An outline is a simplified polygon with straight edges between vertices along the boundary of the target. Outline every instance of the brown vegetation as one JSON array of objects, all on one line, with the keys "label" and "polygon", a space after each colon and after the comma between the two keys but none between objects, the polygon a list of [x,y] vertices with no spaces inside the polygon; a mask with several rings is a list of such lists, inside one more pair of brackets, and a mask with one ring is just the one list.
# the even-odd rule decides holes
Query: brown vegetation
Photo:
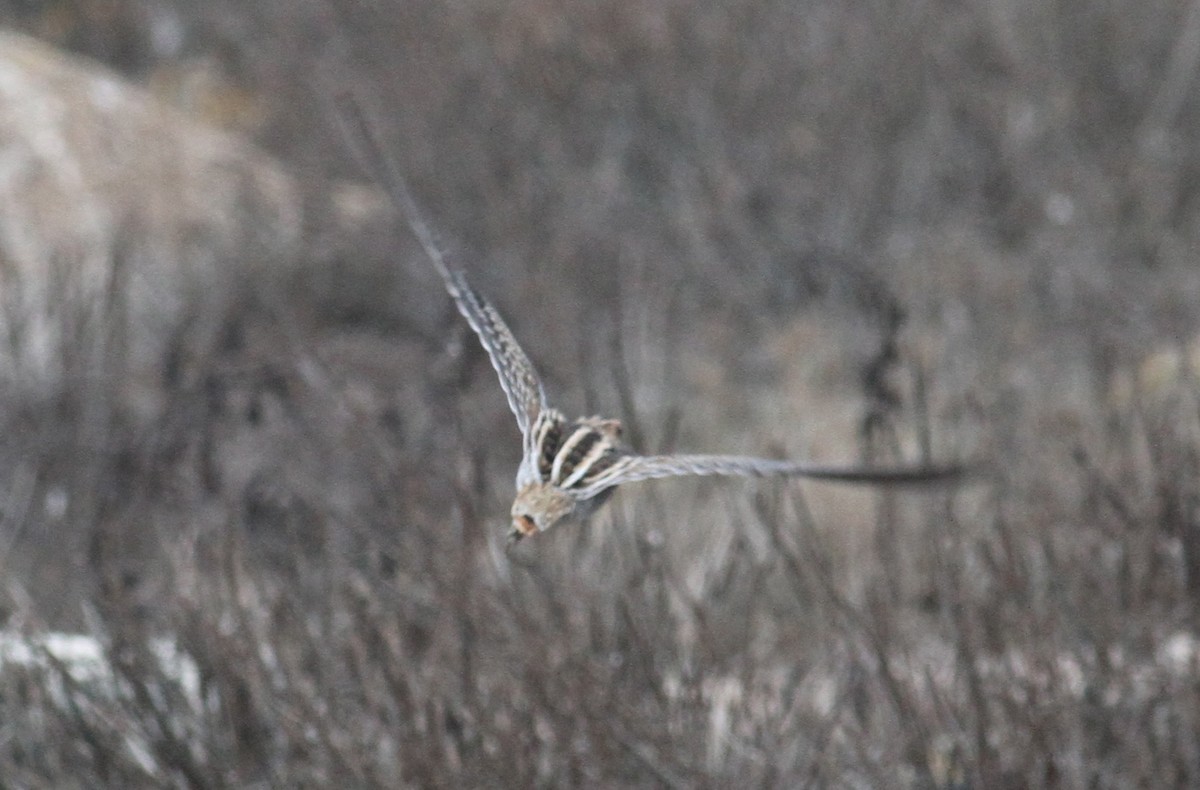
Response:
[{"label": "brown vegetation", "polygon": [[[79,679],[53,654],[0,672],[0,787],[523,787],[1183,787],[1200,785],[1200,672],[1193,643],[1200,592],[1200,405],[1189,340],[1200,328],[1199,104],[1193,87],[1200,16],[1184,2],[639,2],[118,3],[87,0],[32,5],[0,0],[0,20],[102,60],[189,110],[252,135],[314,196],[333,192],[361,222],[354,236],[311,214],[291,280],[239,283],[204,337],[177,332],[161,362],[163,407],[150,424],[135,419],[105,376],[80,377],[50,396],[0,392],[0,606],[9,634],[67,629],[101,639],[109,680]],[[347,146],[336,113],[349,94],[364,102],[450,249],[511,320],[565,411],[620,415],[639,448],[895,458],[979,456],[990,463],[980,482],[954,492],[882,494],[782,482],[686,481],[629,486],[588,527],[558,529],[505,555],[501,543],[519,446],[494,375],[411,240],[351,180],[370,180]],[[202,64],[206,100],[180,101],[178,76]],[[195,689],[163,655],[167,643],[195,664]]]}]

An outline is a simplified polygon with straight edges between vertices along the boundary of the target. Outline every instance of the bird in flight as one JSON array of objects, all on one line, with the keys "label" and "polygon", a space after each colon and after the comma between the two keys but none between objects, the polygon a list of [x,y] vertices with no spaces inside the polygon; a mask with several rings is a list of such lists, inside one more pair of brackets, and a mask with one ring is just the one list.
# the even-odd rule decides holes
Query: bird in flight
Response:
[{"label": "bird in flight", "polygon": [[510,543],[545,531],[562,522],[586,520],[621,484],[655,478],[716,475],[753,477],[786,476],[865,484],[909,484],[945,481],[962,475],[961,467],[920,466],[896,468],[844,467],[734,455],[639,455],[621,442],[621,422],[594,416],[571,420],[548,404],[541,380],[531,362],[495,308],[469,284],[462,272],[446,268],[438,256],[434,258],[456,305],[478,336],[497,372],[522,436],[523,454],[516,478],[516,493],[511,512]]},{"label": "bird in flight", "polygon": [[621,422],[592,416],[571,420],[548,403],[540,376],[497,310],[470,285],[462,271],[449,267],[434,236],[422,218],[402,175],[368,128],[360,140],[369,145],[389,196],[426,252],[458,308],[480,340],[497,373],[521,434],[524,453],[517,471],[509,544],[545,531],[563,522],[584,520],[599,508],[619,485],[647,479],[686,476],[799,477],[859,484],[914,484],[946,481],[962,476],[963,467],[926,465],[892,468],[826,466],[808,462],[729,455],[640,455],[621,443]]}]

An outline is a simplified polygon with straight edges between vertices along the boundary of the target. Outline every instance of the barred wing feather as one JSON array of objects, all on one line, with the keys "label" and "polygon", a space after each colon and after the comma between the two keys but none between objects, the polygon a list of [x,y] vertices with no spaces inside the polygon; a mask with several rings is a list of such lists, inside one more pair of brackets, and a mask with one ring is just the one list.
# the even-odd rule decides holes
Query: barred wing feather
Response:
[{"label": "barred wing feather", "polygon": [[683,455],[649,456],[627,455],[598,474],[582,481],[572,489],[581,499],[589,498],[617,485],[649,479],[685,476],[729,476],[762,477],[781,476],[810,478],[836,482],[870,484],[912,484],[945,482],[962,476],[966,470],[958,466],[923,466],[892,468],[843,467],[741,456],[715,455]]},{"label": "barred wing feather", "polygon": [[523,437],[529,438],[530,429],[544,405],[546,400],[542,383],[533,365],[496,309],[482,296],[471,287],[462,272],[449,269],[445,274],[446,286],[461,312],[478,336],[498,375]]}]

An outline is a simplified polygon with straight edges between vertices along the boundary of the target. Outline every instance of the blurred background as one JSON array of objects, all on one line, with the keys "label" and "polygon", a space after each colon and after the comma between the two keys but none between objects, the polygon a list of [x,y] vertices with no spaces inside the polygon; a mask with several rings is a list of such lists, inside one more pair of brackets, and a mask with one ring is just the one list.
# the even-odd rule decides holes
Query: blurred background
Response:
[{"label": "blurred background", "polygon": [[[1183,787],[1200,785],[1200,668],[1195,638],[1200,590],[1200,264],[1200,4],[1178,0],[914,2],[591,0],[191,3],[175,0],[0,1],[0,628],[0,787],[530,786],[693,787]],[[963,487],[886,492],[786,481],[684,480],[626,486],[597,517],[503,551],[520,437],[486,357],[377,183],[380,163],[361,155],[359,117],[384,144],[453,260],[508,318],[563,412],[620,417],[637,450],[740,453],[888,464],[972,459],[984,471]],[[88,639],[86,669],[46,641],[50,632]]]}]

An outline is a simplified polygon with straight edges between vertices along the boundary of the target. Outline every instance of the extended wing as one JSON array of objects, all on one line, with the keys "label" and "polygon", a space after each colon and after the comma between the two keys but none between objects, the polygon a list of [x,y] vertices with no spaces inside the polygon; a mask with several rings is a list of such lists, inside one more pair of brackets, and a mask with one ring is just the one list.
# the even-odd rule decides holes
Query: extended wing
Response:
[{"label": "extended wing", "polygon": [[541,381],[529,359],[495,308],[481,295],[472,288],[461,271],[445,270],[446,286],[462,314],[477,334],[499,377],[510,407],[516,418],[523,437],[529,438],[531,428],[545,404],[545,395]]},{"label": "extended wing", "polygon": [[379,125],[371,121],[360,99],[353,97],[338,116],[347,140],[360,158],[371,168],[384,187],[396,211],[408,224],[463,315],[479,337],[493,364],[522,434],[527,454],[530,448],[530,429],[545,404],[543,387],[534,367],[495,308],[470,286],[462,272],[449,266],[434,233],[421,214],[401,170],[379,137]]},{"label": "extended wing", "polygon": [[847,483],[892,485],[936,483],[950,481],[963,476],[967,470],[961,466],[924,466],[893,468],[843,467],[741,456],[711,455],[683,455],[649,456],[627,455],[572,489],[581,499],[589,498],[617,485],[648,479],[685,476],[710,476],[715,475],[753,477],[785,476],[800,477]]}]

